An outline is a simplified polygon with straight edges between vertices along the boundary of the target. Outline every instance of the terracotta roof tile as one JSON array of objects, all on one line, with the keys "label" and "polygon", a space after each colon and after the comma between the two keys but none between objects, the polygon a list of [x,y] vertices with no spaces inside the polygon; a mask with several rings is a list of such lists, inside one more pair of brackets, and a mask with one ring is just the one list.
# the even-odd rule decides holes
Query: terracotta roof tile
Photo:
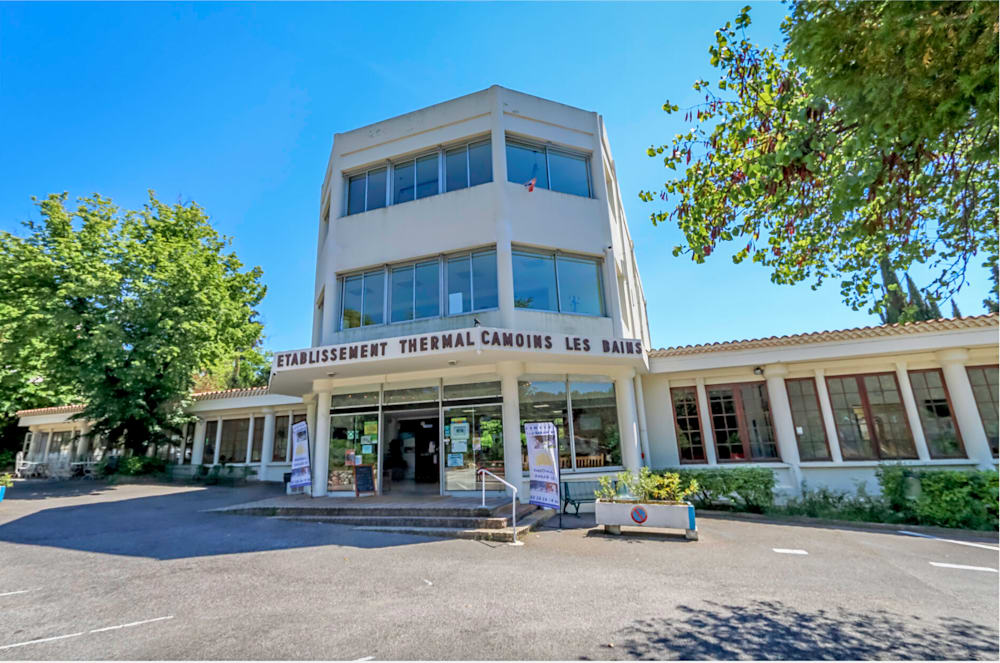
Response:
[{"label": "terracotta roof tile", "polygon": [[82,404],[75,404],[71,405],[65,405],[31,409],[21,410],[16,412],[16,416],[34,416],[50,414],[66,413],[82,411],[84,407]]},{"label": "terracotta roof tile", "polygon": [[[243,388],[197,392],[192,395],[195,401],[262,396],[268,394],[268,386],[259,387]],[[81,411],[84,406],[80,404],[30,409],[17,411],[17,416],[33,416]]]},{"label": "terracotta roof tile", "polygon": [[663,348],[651,351],[648,357],[658,358],[724,351],[735,351],[839,341],[859,340],[912,334],[940,332],[954,330],[998,327],[998,313],[958,318],[947,318],[925,321],[863,327],[841,330],[833,330],[772,337]]}]

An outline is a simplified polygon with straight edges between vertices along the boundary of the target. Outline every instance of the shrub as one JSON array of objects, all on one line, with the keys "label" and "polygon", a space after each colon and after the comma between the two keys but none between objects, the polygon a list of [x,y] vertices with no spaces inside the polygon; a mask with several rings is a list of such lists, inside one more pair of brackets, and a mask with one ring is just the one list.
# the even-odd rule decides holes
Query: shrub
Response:
[{"label": "shrub", "polygon": [[727,503],[737,510],[761,513],[773,506],[775,482],[773,472],[767,468],[733,467],[692,470],[681,470],[677,472],[682,479],[694,480],[698,487],[694,499],[697,506],[705,508]]},{"label": "shrub", "polygon": [[122,457],[112,456],[104,459],[97,465],[97,472],[101,475],[107,477],[114,475],[134,476],[164,473],[167,464],[165,460],[153,457],[139,456]]},{"label": "shrub", "polygon": [[878,469],[877,474],[884,498],[890,507],[902,521],[926,525],[975,529],[998,529],[998,473],[994,471],[967,471],[922,469],[899,466],[883,466]]},{"label": "shrub", "polygon": [[683,502],[687,496],[698,490],[698,483],[692,478],[686,486],[682,486],[682,480],[679,474],[670,472],[659,474],[654,473],[647,467],[643,467],[638,474],[628,471],[618,473],[614,482],[610,477],[604,476],[600,477],[600,489],[594,493],[601,500],[613,500],[624,494],[642,502],[654,501]]},{"label": "shrub", "polygon": [[769,512],[787,515],[843,520],[875,522],[896,522],[899,518],[889,507],[887,500],[880,496],[869,494],[862,483],[858,485],[854,494],[834,490],[827,487],[821,487],[815,490],[809,490],[804,481],[802,496],[789,499],[783,506],[770,508]]},{"label": "shrub", "polygon": [[0,487],[10,488],[13,487],[14,483],[12,475],[8,473],[0,474]]},{"label": "shrub", "polygon": [[14,465],[15,461],[15,452],[8,450],[0,450],[0,469],[8,468]]}]

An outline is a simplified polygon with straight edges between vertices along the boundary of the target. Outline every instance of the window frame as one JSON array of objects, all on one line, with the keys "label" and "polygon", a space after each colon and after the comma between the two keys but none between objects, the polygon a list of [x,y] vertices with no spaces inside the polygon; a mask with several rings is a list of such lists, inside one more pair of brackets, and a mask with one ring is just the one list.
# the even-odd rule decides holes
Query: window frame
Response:
[{"label": "window frame", "polygon": [[[973,401],[976,406],[976,410],[985,434],[987,443],[991,448],[991,453],[995,459],[999,456],[993,452],[992,445],[989,438],[984,415],[979,402],[975,397],[975,391],[972,385],[970,370],[975,369],[985,370],[986,369],[996,369],[1000,370],[1000,366],[996,364],[978,364],[964,366],[970,389],[973,393]],[[996,399],[992,402],[996,405]],[[1000,410],[1000,406],[996,409]],[[1000,386],[997,390],[1000,391]]]},{"label": "window frame", "polygon": [[[593,182],[592,154],[560,146],[547,142],[540,142],[510,134],[505,134],[505,151],[508,145],[521,148],[541,151],[544,156],[545,164],[546,186],[542,187],[536,184],[536,188],[542,189],[586,199],[596,199]],[[585,163],[588,194],[584,196],[574,193],[552,189],[551,174],[549,155],[550,151],[572,158],[582,159]],[[524,185],[524,182],[515,182],[509,179],[509,165],[507,182]]]},{"label": "window frame", "polygon": [[[449,317],[499,309],[499,292],[497,306],[477,308],[476,303],[475,276],[472,259],[475,254],[493,253],[494,267],[498,267],[496,245],[488,248],[473,249],[441,255],[442,268],[439,273],[440,283],[443,295],[439,299],[439,307],[442,311],[441,317]],[[447,266],[450,261],[457,258],[468,258],[470,297],[470,310],[454,313],[449,312],[447,300],[449,281]],[[497,269],[497,281],[499,290],[499,269]]]},{"label": "window frame", "polygon": [[[441,272],[442,266],[441,256],[415,260],[387,265],[388,278],[386,287],[387,307],[388,313],[385,324],[402,324],[441,317],[442,303],[440,293],[440,285],[443,277]],[[416,275],[415,270],[417,266],[428,265],[436,262],[438,271],[438,312],[432,315],[416,317]],[[412,272],[413,284],[411,295],[411,305],[414,317],[404,320],[393,321],[391,317],[393,303],[391,278],[394,271],[407,268]]]},{"label": "window frame", "polygon": [[[556,250],[547,251],[543,249],[528,248],[515,245],[511,249],[512,261],[515,255],[520,254],[527,256],[550,258],[555,278],[555,294],[556,310],[525,307],[518,307],[515,300],[515,310],[542,311],[595,318],[604,318],[609,317],[604,274],[604,258]],[[561,290],[558,261],[560,257],[571,260],[584,261],[595,264],[598,278],[598,296],[600,303],[601,313],[596,314],[583,312],[562,311]]]},{"label": "window frame", "polygon": [[[784,378],[786,396],[789,400],[789,409],[791,413],[796,446],[800,457],[800,461],[805,462],[824,462],[833,460],[832,451],[828,434],[826,428],[826,422],[824,417],[818,389],[814,377],[804,377],[800,378]],[[826,458],[807,459],[803,459],[801,453],[798,443],[798,434],[795,430],[797,424],[795,420],[795,412],[791,405],[791,396],[788,390],[788,382],[800,382],[807,381],[812,383],[815,401],[820,418],[822,433],[827,455]],[[776,430],[774,435],[777,436]]]},{"label": "window frame", "polygon": [[[731,390],[733,398],[738,430],[740,434],[745,458],[739,459],[722,459],[719,453],[718,440],[712,418],[710,395],[708,400],[709,412],[709,422],[712,426],[713,440],[716,456],[716,463],[724,464],[784,462],[778,442],[778,435],[774,420],[770,395],[765,381],[745,381],[741,382],[712,384],[705,386],[707,397],[710,390],[723,388]],[[763,386],[767,395],[767,404],[772,438],[776,453],[775,457],[759,458],[753,458],[749,431],[746,422],[741,389],[744,385]]]},{"label": "window frame", "polygon": [[[674,425],[675,433],[675,442],[677,447],[678,459],[681,464],[704,464],[708,462],[707,447],[705,435],[700,417],[700,401],[697,386],[673,386],[669,388],[669,394]],[[677,417],[677,403],[674,394],[676,390],[692,390],[694,398],[695,412],[694,418],[697,423],[698,431],[701,438],[701,459],[684,459],[681,450],[679,421]]]},{"label": "window frame", "polygon": [[[828,394],[830,390],[829,380],[855,378],[861,403],[866,419],[866,427],[869,432],[870,440],[876,456],[867,458],[853,458],[849,461],[882,461],[915,460],[919,459],[919,453],[916,449],[916,443],[910,423],[901,387],[896,373],[892,371],[882,371],[871,373],[856,373],[837,375],[828,375],[824,377]],[[905,457],[883,458],[881,450],[881,444],[875,424],[867,389],[864,383],[864,377],[878,377],[886,375],[891,376],[895,382],[900,399],[900,406],[903,412],[903,420],[910,437],[910,441],[914,449],[914,455]],[[837,429],[837,440],[843,458],[843,448],[839,430]],[[831,398],[831,410],[836,420],[836,412]]]},{"label": "window frame", "polygon": [[[387,324],[388,281],[390,274],[387,265],[380,268],[373,268],[351,272],[339,277],[341,281],[340,320],[340,331],[351,329],[358,329],[366,327],[377,327]],[[381,271],[383,280],[382,323],[364,324],[365,307],[364,286],[365,279],[370,275],[377,274]],[[361,276],[361,309],[359,313],[359,325],[355,327],[344,327],[344,306],[346,299],[346,288],[348,279]]]},{"label": "window frame", "polygon": [[[931,459],[959,459],[968,458],[968,453],[966,449],[948,387],[942,369],[938,367],[923,369],[907,369],[907,377],[910,382],[911,391],[914,395],[915,406],[917,410],[917,417],[920,422],[922,432],[925,438],[928,454]],[[930,442],[927,438],[927,430],[923,419],[920,415],[920,405],[916,397],[916,389],[913,384],[912,377],[913,373],[937,373],[940,378],[953,427],[955,431],[959,449],[958,455],[935,455]]]},{"label": "window frame", "polygon": [[[377,209],[381,209],[389,206],[392,169],[390,163],[384,163],[353,172],[344,174],[345,189],[346,195],[344,197],[344,211],[343,216],[353,216]],[[371,173],[381,169],[385,169],[386,187],[386,202],[380,207],[368,208],[368,199],[369,181]],[[352,179],[362,175],[365,177],[364,198],[364,209],[358,212],[350,213],[350,183]]]}]

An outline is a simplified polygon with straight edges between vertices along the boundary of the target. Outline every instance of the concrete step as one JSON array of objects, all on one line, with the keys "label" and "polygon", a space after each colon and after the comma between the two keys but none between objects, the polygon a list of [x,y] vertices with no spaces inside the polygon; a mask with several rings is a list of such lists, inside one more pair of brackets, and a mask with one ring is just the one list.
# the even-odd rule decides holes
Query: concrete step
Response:
[{"label": "concrete step", "polygon": [[[512,529],[507,527],[501,529],[487,528],[435,527],[399,526],[379,526],[363,526],[356,528],[365,531],[416,535],[440,538],[456,538],[505,542],[512,542],[514,538]],[[528,514],[523,520],[518,518],[517,534],[518,542],[523,542],[523,536],[557,514],[556,510],[548,509],[538,509]]]},{"label": "concrete step", "polygon": [[436,527],[470,529],[500,529],[509,526],[509,518],[471,517],[437,516],[402,516],[352,515],[348,516],[336,515],[293,515],[289,516],[276,516],[277,519],[305,522],[313,522],[357,526],[424,527]]},{"label": "concrete step", "polygon": [[501,517],[511,512],[509,502],[505,505],[490,507],[432,507],[410,506],[353,506],[349,504],[332,506],[249,506],[225,507],[216,511],[232,515],[277,516],[394,516],[421,517],[476,517],[480,518]]}]

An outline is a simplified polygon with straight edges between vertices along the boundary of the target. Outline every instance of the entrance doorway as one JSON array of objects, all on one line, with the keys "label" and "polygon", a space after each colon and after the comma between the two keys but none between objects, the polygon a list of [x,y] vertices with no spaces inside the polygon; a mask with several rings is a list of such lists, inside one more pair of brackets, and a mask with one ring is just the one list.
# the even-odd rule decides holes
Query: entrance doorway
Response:
[{"label": "entrance doorway", "polygon": [[383,492],[401,492],[427,494],[440,494],[440,429],[438,411],[434,409],[422,411],[383,412],[384,428],[382,465]]}]

